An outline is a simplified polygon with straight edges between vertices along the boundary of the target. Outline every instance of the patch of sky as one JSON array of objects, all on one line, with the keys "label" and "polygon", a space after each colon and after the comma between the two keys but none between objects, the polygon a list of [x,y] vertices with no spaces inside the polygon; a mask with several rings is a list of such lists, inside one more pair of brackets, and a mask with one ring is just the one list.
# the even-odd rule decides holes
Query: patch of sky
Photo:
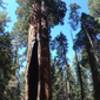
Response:
[{"label": "patch of sky", "polygon": [[15,14],[16,10],[17,6],[18,6],[16,2],[16,0],[5,0],[7,7],[8,17],[10,17],[10,21],[11,20],[8,24],[9,27],[7,27],[7,31],[11,31],[13,26],[16,21],[16,12]]}]

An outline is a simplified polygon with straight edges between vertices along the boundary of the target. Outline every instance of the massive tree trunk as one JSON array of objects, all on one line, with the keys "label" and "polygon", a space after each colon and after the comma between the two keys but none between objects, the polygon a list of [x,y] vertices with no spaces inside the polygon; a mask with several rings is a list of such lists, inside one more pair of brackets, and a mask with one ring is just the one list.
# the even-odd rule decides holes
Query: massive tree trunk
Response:
[{"label": "massive tree trunk", "polygon": [[[41,89],[40,96],[40,100],[50,100],[50,61],[49,56],[50,58],[49,49],[48,41],[44,39],[43,41],[40,37],[40,51],[41,49],[40,54],[40,79]],[[45,32],[44,34],[46,34]]]},{"label": "massive tree trunk", "polygon": [[45,8],[44,2],[41,2],[41,8],[42,8],[41,10],[42,16],[41,17],[40,32],[40,36],[39,34],[40,38],[40,42],[39,40],[40,44],[40,86],[41,84],[40,93],[40,100],[51,100],[50,96],[51,97],[50,91],[51,87],[50,85],[51,81],[50,78],[51,80],[50,75],[50,59],[49,44],[49,36],[48,27],[48,23],[46,15],[42,15],[44,14],[43,13],[45,14],[44,10],[43,12],[42,10],[46,9]]},{"label": "massive tree trunk", "polygon": [[[38,15],[34,16],[33,15],[32,23],[34,22],[37,24],[36,25],[35,30],[37,31],[35,35],[34,32],[32,32],[35,38],[36,37],[38,38],[33,42],[35,42],[33,46],[34,47],[27,50],[29,50],[29,54],[31,53],[30,51],[32,51],[32,54],[27,57],[31,58],[30,57],[32,58],[29,60],[28,68],[28,72],[27,72],[28,74],[27,79],[28,79],[27,83],[28,93],[28,98],[27,96],[26,100],[51,100],[50,95],[51,94],[50,89],[51,89],[50,82],[51,84],[50,77],[50,60],[49,45],[49,41],[48,24],[47,19],[45,15],[43,15],[42,6],[44,6],[45,9],[45,6],[43,5],[41,5],[45,3],[41,3],[41,0],[39,5],[38,3],[39,6],[37,6],[33,5],[35,12],[33,13]],[[34,26],[35,24],[31,24]],[[31,36],[29,39],[30,40]],[[37,23],[36,21],[37,19]],[[34,50],[31,50],[32,49]]]},{"label": "massive tree trunk", "polygon": [[37,50],[38,44],[36,40],[32,51],[32,55],[28,70],[28,77],[27,75],[28,79],[28,100],[36,100],[37,96],[38,80],[38,72],[39,74],[38,69],[39,69],[38,62]]}]

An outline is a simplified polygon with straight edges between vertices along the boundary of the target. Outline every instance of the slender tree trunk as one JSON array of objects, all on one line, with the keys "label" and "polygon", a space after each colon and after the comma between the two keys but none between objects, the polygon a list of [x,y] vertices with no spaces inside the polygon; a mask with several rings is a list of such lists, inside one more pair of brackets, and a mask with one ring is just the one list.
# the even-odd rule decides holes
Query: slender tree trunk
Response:
[{"label": "slender tree trunk", "polygon": [[70,86],[68,74],[68,68],[69,66],[67,62],[66,56],[65,55],[65,59],[66,69],[67,76],[66,80],[67,78],[66,83],[66,90],[67,94],[66,92],[67,98],[67,100],[71,100],[71,95]]},{"label": "slender tree trunk", "polygon": [[81,70],[80,66],[76,52],[75,50],[75,56],[77,65],[78,71],[78,76],[80,83],[81,95],[81,100],[84,100],[84,91],[82,78]]},{"label": "slender tree trunk", "polygon": [[89,31],[85,29],[85,26],[84,28],[85,32],[87,37],[90,44],[90,46],[92,50],[93,53],[91,54],[93,55],[98,66],[99,68],[100,66],[99,59],[96,53],[96,49],[94,44],[93,41],[92,36],[87,32]]},{"label": "slender tree trunk", "polygon": [[[74,52],[75,50],[75,57],[77,65],[78,71],[78,77],[80,84],[81,96],[81,100],[84,100],[84,95],[85,97],[83,84],[81,71],[80,65],[78,59],[77,53],[75,49]],[[74,41],[72,32],[71,31],[71,35],[73,43],[74,45]]]}]

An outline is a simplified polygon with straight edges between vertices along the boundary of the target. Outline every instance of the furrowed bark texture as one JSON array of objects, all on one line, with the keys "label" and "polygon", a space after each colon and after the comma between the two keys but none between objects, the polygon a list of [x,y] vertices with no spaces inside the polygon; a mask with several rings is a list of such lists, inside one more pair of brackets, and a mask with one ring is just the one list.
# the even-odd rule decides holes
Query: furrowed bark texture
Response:
[{"label": "furrowed bark texture", "polygon": [[[50,84],[51,86],[50,82],[51,84],[50,77],[50,61],[49,44],[49,38],[48,27],[48,23],[46,18],[47,17],[43,15],[42,12],[41,6],[44,6],[40,4],[42,3],[38,4],[40,5],[36,4],[32,6],[36,9],[35,12],[33,11],[36,15],[32,14],[34,15],[32,20],[31,21],[31,25],[36,26],[34,27],[35,31],[33,32],[32,32],[34,36],[33,35],[33,40],[30,42],[33,42],[34,40],[33,46],[32,48],[28,46],[29,52],[28,54],[30,54],[31,53],[31,54],[28,59],[30,59],[29,62],[27,72],[27,96],[26,100],[51,100],[51,96],[49,95],[51,95],[50,91],[51,87]],[[30,41],[30,37],[31,38],[30,36],[28,40]],[[32,51],[32,54],[31,52],[30,51]],[[30,50],[31,48],[32,50]]]}]

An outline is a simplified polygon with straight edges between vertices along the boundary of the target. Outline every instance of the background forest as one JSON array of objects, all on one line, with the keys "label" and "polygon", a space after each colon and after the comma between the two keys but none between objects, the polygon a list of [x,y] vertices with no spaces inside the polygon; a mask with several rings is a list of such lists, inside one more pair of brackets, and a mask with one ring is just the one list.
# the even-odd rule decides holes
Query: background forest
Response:
[{"label": "background forest", "polygon": [[[78,4],[77,0],[73,0],[69,2],[69,0],[41,0],[45,2],[48,10],[48,12],[44,12],[47,19],[46,19],[48,23],[48,29],[47,29],[49,34],[48,39],[49,48],[50,52],[50,60],[51,80],[51,92],[52,100],[100,100],[100,1],[98,0],[86,0],[89,12],[85,13],[81,8],[80,4]],[[28,42],[28,38],[29,20],[32,14],[32,4],[38,2],[38,0],[16,0],[17,6],[15,13],[16,13],[16,20],[11,30],[9,32],[9,26],[12,21],[7,11],[7,5],[4,0],[0,0],[0,100],[25,100],[25,83],[26,77],[25,77],[27,66],[27,56]],[[53,29],[58,26],[58,31],[60,26],[61,31],[58,33],[57,28],[54,32]],[[68,33],[64,33],[63,30],[69,30]],[[63,23],[67,23],[67,26],[63,27],[65,24]]]}]

